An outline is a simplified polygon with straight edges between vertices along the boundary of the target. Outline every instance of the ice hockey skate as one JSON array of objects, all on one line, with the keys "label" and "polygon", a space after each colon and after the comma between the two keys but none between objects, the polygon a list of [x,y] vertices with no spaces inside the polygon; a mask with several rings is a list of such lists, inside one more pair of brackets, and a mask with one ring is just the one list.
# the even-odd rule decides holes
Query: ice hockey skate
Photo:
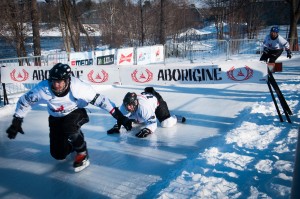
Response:
[{"label": "ice hockey skate", "polygon": [[75,158],[73,165],[74,169],[75,172],[79,172],[81,171],[90,165],[89,158],[87,151],[85,151],[83,152],[77,153],[77,156],[76,154]]},{"label": "ice hockey skate", "polygon": [[107,131],[107,134],[119,134],[120,132],[120,126],[117,124],[115,124],[112,128]]}]

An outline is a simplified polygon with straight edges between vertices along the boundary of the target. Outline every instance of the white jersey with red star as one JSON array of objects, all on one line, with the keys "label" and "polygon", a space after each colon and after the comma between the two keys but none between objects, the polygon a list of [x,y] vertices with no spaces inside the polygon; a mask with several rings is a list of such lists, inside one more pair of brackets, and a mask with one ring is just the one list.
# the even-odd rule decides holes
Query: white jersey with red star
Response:
[{"label": "white jersey with red star", "polygon": [[28,92],[19,98],[16,109],[15,114],[19,117],[24,118],[33,105],[40,103],[46,103],[49,114],[55,117],[61,117],[67,115],[74,110],[78,108],[83,108],[87,106],[90,101],[94,105],[99,107],[109,112],[113,110],[114,106],[109,99],[102,95],[96,93],[92,86],[86,83],[75,77],[71,77],[70,84],[70,90],[64,97],[59,97],[54,94],[51,89],[51,83],[47,80],[42,81],[36,86]]}]

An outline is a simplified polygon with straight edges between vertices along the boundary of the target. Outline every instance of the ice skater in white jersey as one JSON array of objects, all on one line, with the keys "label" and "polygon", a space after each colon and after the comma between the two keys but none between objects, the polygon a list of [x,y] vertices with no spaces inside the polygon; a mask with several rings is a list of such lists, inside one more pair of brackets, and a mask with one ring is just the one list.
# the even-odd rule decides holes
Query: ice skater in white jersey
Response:
[{"label": "ice skater in white jersey", "polygon": [[[174,126],[179,122],[185,123],[186,118],[181,116],[175,115],[171,115],[166,102],[163,99],[160,94],[155,91],[153,87],[146,87],[143,92],[139,95],[133,92],[128,92],[125,96],[122,104],[120,107],[120,111],[127,117],[136,123],[143,124],[144,126],[136,135],[137,137],[142,138],[146,137],[154,132],[157,128],[157,120],[159,121],[162,127],[166,128]],[[120,133],[121,124],[119,122],[113,126],[114,127],[106,132],[109,134]]]},{"label": "ice skater in white jersey", "polygon": [[281,36],[279,34],[279,28],[276,26],[275,26],[271,28],[270,33],[265,38],[263,42],[263,52],[261,56],[260,61],[264,61],[268,63],[275,63],[275,62],[277,59],[282,53],[284,49],[286,50],[287,54],[287,58],[291,59],[292,55],[288,41]]},{"label": "ice skater in white jersey", "polygon": [[52,157],[58,160],[62,160],[73,151],[76,152],[75,159],[73,165],[75,172],[80,171],[90,165],[87,147],[83,134],[81,130],[81,126],[89,121],[89,118],[85,109],[88,104],[94,105],[109,112],[116,119],[118,123],[124,126],[126,130],[131,130],[131,121],[121,113],[107,97],[96,92],[91,85],[83,82],[79,79],[71,76],[71,70],[70,66],[66,64],[58,63],[49,71],[49,79],[41,81],[38,85],[22,96],[18,101],[12,123],[6,132],[9,138],[14,140],[18,132],[24,134],[21,126],[24,118],[31,107],[31,106],[41,102],[46,103],[49,115],[49,123],[50,131],[49,135],[50,139],[50,152]]}]

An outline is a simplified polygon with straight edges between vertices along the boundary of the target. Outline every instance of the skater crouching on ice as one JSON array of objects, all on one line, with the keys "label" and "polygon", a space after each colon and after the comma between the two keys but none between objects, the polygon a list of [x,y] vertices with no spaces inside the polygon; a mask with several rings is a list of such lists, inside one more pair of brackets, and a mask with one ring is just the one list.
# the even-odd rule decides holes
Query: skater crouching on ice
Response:
[{"label": "skater crouching on ice", "polygon": [[90,120],[84,107],[86,107],[89,103],[107,111],[121,124],[129,131],[131,128],[131,121],[120,112],[119,109],[114,106],[108,98],[103,95],[96,93],[92,86],[83,82],[79,79],[71,76],[71,70],[70,66],[66,64],[58,63],[49,71],[49,79],[41,81],[38,85],[19,98],[13,118],[12,123],[6,132],[9,138],[14,140],[18,132],[24,134],[21,126],[23,119],[31,108],[32,105],[43,102],[47,103],[47,107],[49,115],[50,139],[50,152],[52,157],[58,160],[63,160],[65,157],[75,150],[76,154],[73,165],[75,172],[78,172],[89,166],[89,157],[86,143],[83,134],[81,130],[81,126]]},{"label": "skater crouching on ice", "polygon": [[[120,111],[131,120],[136,123],[143,124],[146,126],[140,130],[136,135],[137,137],[142,138],[146,137],[151,134],[156,130],[157,126],[157,118],[160,123],[162,127],[166,128],[171,127],[177,124],[177,122],[182,122],[183,124],[186,120],[186,118],[181,116],[175,115],[171,116],[166,102],[163,99],[160,94],[155,91],[153,87],[146,87],[140,96],[133,92],[128,92],[123,99],[123,103],[120,107]],[[121,123],[117,122],[113,127],[113,128],[107,131],[108,134],[120,133]]]},{"label": "skater crouching on ice", "polygon": [[265,38],[263,42],[263,48],[264,46],[262,57],[261,55],[260,61],[264,61],[268,63],[275,63],[275,62],[277,59],[282,53],[284,49],[286,50],[287,54],[287,58],[291,59],[292,55],[288,41],[281,36],[279,34],[279,28],[276,26],[275,26],[271,28],[270,33]]}]

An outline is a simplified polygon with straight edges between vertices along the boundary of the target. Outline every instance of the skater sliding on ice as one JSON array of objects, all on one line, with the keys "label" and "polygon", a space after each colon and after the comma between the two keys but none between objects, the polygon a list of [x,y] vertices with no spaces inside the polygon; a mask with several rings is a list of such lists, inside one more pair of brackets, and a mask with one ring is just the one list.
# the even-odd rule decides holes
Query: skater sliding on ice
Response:
[{"label": "skater sliding on ice", "polygon": [[[171,127],[177,124],[177,122],[182,122],[183,124],[186,120],[186,118],[181,116],[175,115],[170,115],[170,113],[167,104],[163,99],[160,94],[155,91],[153,87],[146,87],[143,92],[139,95],[133,92],[128,92],[123,99],[123,103],[120,107],[120,111],[126,116],[134,122],[145,125],[145,127],[140,130],[136,135],[137,137],[142,138],[146,137],[151,134],[156,130],[157,126],[157,118],[161,125],[161,126],[166,128]],[[113,128],[107,131],[108,134],[120,133],[121,123],[117,122],[113,127]]]},{"label": "skater sliding on ice", "polygon": [[9,138],[14,140],[18,132],[24,134],[21,126],[24,118],[32,105],[43,102],[47,103],[47,107],[49,115],[50,139],[50,152],[52,157],[58,160],[64,160],[72,151],[76,152],[75,159],[73,165],[75,172],[78,172],[89,166],[89,157],[86,143],[83,134],[81,130],[81,126],[90,120],[84,107],[86,107],[89,103],[107,111],[116,119],[118,123],[124,126],[126,130],[131,130],[131,121],[120,112],[119,109],[114,106],[106,96],[97,93],[90,85],[83,82],[77,78],[71,76],[71,70],[70,66],[66,64],[58,63],[49,71],[49,79],[41,81],[38,85],[22,96],[18,101],[12,123],[6,132]]}]

